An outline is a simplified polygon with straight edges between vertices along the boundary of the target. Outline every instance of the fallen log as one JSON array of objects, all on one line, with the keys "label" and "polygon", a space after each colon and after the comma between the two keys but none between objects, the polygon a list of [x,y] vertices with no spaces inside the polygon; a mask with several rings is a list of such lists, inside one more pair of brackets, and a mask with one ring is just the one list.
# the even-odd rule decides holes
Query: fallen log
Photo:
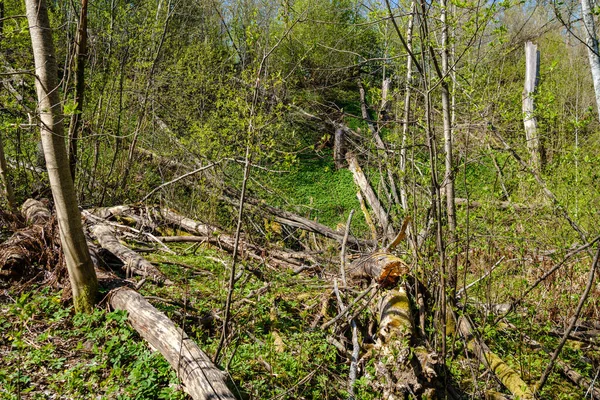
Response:
[{"label": "fallen log", "polygon": [[58,235],[58,229],[46,204],[38,200],[28,199],[23,205],[21,211],[29,226],[17,231],[0,245],[0,276],[13,280],[28,279],[37,274],[41,269],[60,272],[64,262],[60,248],[60,241]]},{"label": "fallen log", "polygon": [[43,201],[32,199],[27,199],[23,204],[21,208],[21,212],[25,220],[28,225],[40,224],[44,224],[48,222],[52,217],[47,204],[47,200]]},{"label": "fallen log", "polygon": [[98,241],[101,247],[109,251],[123,261],[125,268],[133,273],[149,278],[160,283],[171,284],[172,282],[167,279],[163,273],[158,270],[155,266],[132,250],[121,244],[115,235],[114,231],[110,226],[102,224],[96,224],[89,229]]},{"label": "fallen log", "polygon": [[[262,214],[268,214],[272,216],[274,220],[280,224],[318,234],[337,241],[342,244],[344,237],[344,232],[339,232],[332,229],[325,225],[301,216],[295,214],[266,204],[261,200],[250,198],[246,198],[246,204],[250,210]],[[369,246],[373,247],[377,245],[376,240],[371,240],[359,239],[349,234],[348,242],[356,246]],[[235,197],[235,193],[231,190],[225,189],[222,199],[236,206],[238,201]]]},{"label": "fallen log", "polygon": [[377,197],[364,173],[360,167],[357,157],[353,153],[349,152],[346,155],[346,159],[348,163],[348,169],[352,172],[355,183],[360,189],[365,197],[366,200],[373,211],[383,231],[383,235],[389,240],[393,240],[395,233],[389,218],[389,214],[385,209]]},{"label": "fallen log", "polygon": [[494,353],[490,349],[486,344],[478,339],[474,332],[472,325],[467,316],[461,316],[458,320],[457,326],[460,333],[464,339],[468,348],[486,368],[493,372],[500,381],[513,395],[522,400],[534,400],[535,396],[529,386],[524,382],[519,374]]},{"label": "fallen log", "polygon": [[[174,242],[178,241],[189,242],[205,242],[229,252],[233,252],[235,241],[234,236],[219,232],[218,228],[202,223],[180,215],[170,210],[162,209],[160,214],[166,222],[176,226],[189,233],[200,235],[201,236],[183,236],[161,237],[160,239],[165,242]],[[273,265],[278,267],[282,267],[294,269],[301,267],[307,263],[316,265],[323,263],[316,256],[305,252],[294,252],[277,249],[270,249],[258,246],[249,242],[246,238],[241,236],[238,250],[243,256],[256,261]]]},{"label": "fallen log", "polygon": [[370,254],[363,256],[352,262],[348,268],[350,277],[355,279],[368,278],[372,278],[378,283],[383,286],[387,286],[395,284],[401,276],[408,274],[411,268],[400,258],[384,251],[377,251]]},{"label": "fallen log", "polygon": [[134,328],[149,344],[160,352],[174,369],[184,385],[184,389],[194,400],[215,399],[236,399],[226,384],[226,374],[218,369],[210,360],[208,356],[179,328],[138,293],[130,288],[122,287],[111,292],[109,302],[113,309],[128,311],[128,319]]},{"label": "fallen log", "polygon": [[483,203],[476,200],[472,200],[464,198],[456,198],[455,201],[456,206],[467,206],[470,208],[479,208],[483,207],[487,205],[503,210],[510,209],[517,211],[530,211],[543,206],[541,205],[525,205],[517,203],[513,203],[508,201],[491,201],[488,203]]},{"label": "fallen log", "polygon": [[412,394],[425,398],[434,398],[434,386],[431,380],[437,377],[435,368],[438,361],[436,353],[428,351],[424,346],[414,345],[413,337],[414,327],[409,298],[403,284],[398,289],[392,290],[383,294],[378,304],[378,315],[379,325],[376,342],[371,352],[377,355],[375,367],[378,378],[375,385],[382,386],[383,394],[382,399],[393,399],[404,398]]}]

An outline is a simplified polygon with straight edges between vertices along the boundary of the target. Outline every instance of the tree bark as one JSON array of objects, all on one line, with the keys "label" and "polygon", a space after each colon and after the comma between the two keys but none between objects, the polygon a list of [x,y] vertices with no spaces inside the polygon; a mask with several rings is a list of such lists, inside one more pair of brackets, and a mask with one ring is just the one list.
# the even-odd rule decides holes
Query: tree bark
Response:
[{"label": "tree bark", "polygon": [[532,391],[522,379],[519,374],[508,365],[494,353],[490,350],[488,346],[476,337],[471,323],[468,317],[464,316],[459,318],[457,325],[460,333],[466,341],[468,349],[474,354],[483,365],[493,372],[506,388],[516,397],[523,400],[532,400],[535,398]]},{"label": "tree bark", "polygon": [[85,84],[85,63],[87,55],[87,14],[88,0],[82,0],[77,34],[75,46],[76,50],[75,77],[75,112],[71,117],[68,134],[69,146],[69,165],[72,178],[75,182],[75,177],[77,160],[78,134],[81,124],[81,118],[83,107]]},{"label": "tree bark", "polygon": [[13,189],[8,172],[8,167],[5,156],[4,152],[4,148],[1,135],[0,136],[0,181],[2,182],[7,203],[10,209],[14,212],[18,211]]},{"label": "tree bark", "polygon": [[26,0],[26,9],[29,25],[37,78],[36,83],[40,115],[42,143],[49,179],[54,200],[62,245],[71,284],[74,304],[77,311],[92,312],[98,291],[97,279],[84,234],[73,181],[70,173],[64,136],[63,115],[59,94],[57,66],[47,8],[45,0]]},{"label": "tree bark", "polygon": [[526,42],[525,46],[526,64],[525,78],[522,107],[523,111],[524,124],[527,146],[531,156],[531,166],[537,170],[541,167],[540,144],[537,129],[537,121],[534,114],[535,108],[534,95],[536,91],[539,79],[539,62],[540,54],[537,49],[537,45],[531,42]]},{"label": "tree bark", "polygon": [[138,275],[150,277],[154,281],[159,282],[170,283],[166,277],[155,266],[132,250],[121,244],[115,235],[114,231],[110,226],[101,224],[93,226],[90,230],[97,239],[101,247],[109,251],[119,258],[124,263],[127,270]]},{"label": "tree bark", "polygon": [[597,116],[600,120],[600,55],[598,41],[596,34],[595,27],[593,7],[593,4],[591,0],[581,0],[582,12],[582,16],[584,23],[586,34],[586,44],[588,48],[588,54],[594,87],[596,102],[599,115]]},{"label": "tree bark", "polygon": [[360,166],[359,166],[357,158],[354,154],[349,152],[345,155],[349,165],[349,168],[353,175],[355,183],[361,190],[374,213],[378,221],[382,228],[383,235],[391,241],[395,235],[389,219],[389,215],[377,197]]},{"label": "tree bark", "polygon": [[115,309],[128,311],[128,319],[132,325],[141,336],[160,352],[174,369],[184,385],[184,389],[194,400],[222,399],[235,399],[235,397],[227,386],[225,373],[216,368],[209,358],[187,335],[162,313],[154,307],[138,293],[124,286],[112,292],[109,299],[111,306]]},{"label": "tree bark", "polygon": [[333,151],[334,155],[334,160],[336,169],[341,169],[345,167],[345,155],[346,149],[345,142],[345,138],[343,129],[339,127],[335,129],[334,140],[334,147]]},{"label": "tree bark", "polygon": [[[447,16],[447,0],[440,0],[442,29],[442,50],[441,54],[442,74],[441,93],[444,136],[445,164],[445,172],[444,181],[446,197],[446,207],[449,239],[447,244],[457,245],[456,226],[456,214],[453,161],[453,138],[451,112],[450,92],[447,79],[449,75],[449,40]],[[449,292],[449,298],[453,299],[456,291],[457,281],[457,269],[458,259],[456,253],[450,257],[448,268],[448,277],[447,288]]]}]

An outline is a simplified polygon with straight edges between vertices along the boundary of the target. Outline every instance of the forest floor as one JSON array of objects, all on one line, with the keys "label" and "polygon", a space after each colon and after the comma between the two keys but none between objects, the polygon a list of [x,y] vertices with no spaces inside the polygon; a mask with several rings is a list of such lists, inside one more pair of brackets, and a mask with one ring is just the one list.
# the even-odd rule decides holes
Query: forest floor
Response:
[{"label": "forest floor", "polygon": [[[124,312],[109,312],[107,304],[102,302],[92,315],[74,314],[71,306],[61,300],[62,292],[42,283],[6,286],[0,294],[0,399],[80,398],[111,399],[185,398],[175,373],[158,352],[152,351],[127,323]],[[241,396],[258,399],[345,398],[348,376],[348,359],[332,344],[331,333],[318,329],[318,324],[335,316],[328,304],[336,271],[323,269],[299,275],[242,260],[245,269],[236,290],[233,304],[234,338],[222,354],[221,365],[230,375]],[[533,384],[546,366],[549,357],[541,350],[528,348],[523,338],[528,335],[552,349],[557,344],[558,318],[564,314],[554,294],[561,285],[581,285],[575,277],[585,275],[585,263],[574,265],[570,270],[545,283],[535,302],[526,302],[505,319],[515,327],[503,322],[494,325],[497,311],[540,274],[545,263],[522,254],[518,262],[506,252],[507,263],[469,290],[469,312],[476,317],[483,338],[498,355],[519,372],[526,382]],[[156,263],[175,285],[163,286],[146,283],[139,291],[178,324],[210,355],[215,351],[218,341],[230,256],[215,249],[196,245],[171,245],[174,255],[163,252],[144,253],[146,258]],[[452,337],[448,365],[453,387],[466,398],[482,398],[487,390],[503,391],[494,376],[466,354],[461,338]],[[562,354],[563,359],[586,376],[590,376],[600,361],[600,344],[595,336],[586,342],[570,341]],[[543,399],[582,399],[590,397],[556,371],[542,394]],[[368,385],[373,366],[368,363],[356,385],[356,399],[375,399],[381,396]],[[490,267],[475,261],[490,258],[483,250],[473,250],[469,271],[464,271],[467,282],[483,276]],[[585,318],[580,326],[591,331],[599,328]],[[365,322],[372,319],[367,308],[358,320]],[[343,291],[349,300],[360,290]],[[599,304],[597,297],[593,301],[595,308]]]}]

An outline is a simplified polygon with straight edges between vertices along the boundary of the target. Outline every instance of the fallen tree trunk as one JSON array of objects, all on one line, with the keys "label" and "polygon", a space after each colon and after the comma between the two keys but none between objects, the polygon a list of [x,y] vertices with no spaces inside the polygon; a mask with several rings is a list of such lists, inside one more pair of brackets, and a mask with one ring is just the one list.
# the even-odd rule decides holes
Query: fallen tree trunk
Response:
[{"label": "fallen tree trunk", "polygon": [[500,209],[504,210],[509,209],[513,209],[516,211],[529,211],[542,206],[533,204],[531,205],[525,205],[517,203],[513,203],[508,201],[491,201],[487,203],[483,203],[479,201],[475,200],[471,200],[464,198],[455,198],[455,202],[456,206],[467,206],[471,208],[479,208],[483,207],[487,205]]},{"label": "fallen tree trunk", "polygon": [[378,305],[378,315],[379,325],[376,342],[374,348],[377,358],[375,369],[378,377],[376,385],[381,386],[384,381],[382,399],[393,399],[404,398],[411,394],[426,398],[434,398],[434,386],[431,380],[436,377],[435,367],[438,361],[436,353],[428,351],[424,346],[415,345],[412,338],[414,331],[410,301],[403,284],[397,289],[386,292],[381,298]]},{"label": "fallen tree trunk", "polygon": [[47,204],[41,201],[33,199],[27,199],[23,204],[21,208],[21,212],[25,220],[28,225],[41,224],[47,223],[51,218],[52,216],[48,208]]},{"label": "fallen tree trunk", "polygon": [[101,247],[109,251],[123,261],[125,268],[134,273],[141,276],[148,277],[156,282],[168,284],[172,283],[156,267],[132,250],[121,244],[116,237],[112,228],[107,225],[99,224],[91,227],[90,230],[100,243]]},{"label": "fallen tree trunk", "polygon": [[352,262],[348,269],[350,278],[372,278],[379,284],[383,286],[387,286],[395,284],[401,276],[409,273],[410,269],[408,265],[401,259],[389,253],[382,251],[378,251],[362,257]]},{"label": "fallen tree trunk", "polygon": [[[287,211],[282,210],[266,204],[258,199],[246,198],[246,204],[250,210],[263,214],[269,214],[274,217],[274,220],[280,224],[316,233],[342,243],[344,236],[344,232],[339,232],[332,229],[327,226],[306,218]],[[354,245],[371,246],[376,246],[377,242],[374,240],[359,239],[350,235],[347,242]],[[223,199],[228,202],[233,204],[237,204],[237,199],[234,199],[234,193],[230,190],[225,190]]]},{"label": "fallen tree trunk", "polygon": [[[168,209],[162,209],[159,214],[167,222],[180,228],[189,233],[201,235],[202,236],[186,236],[160,237],[165,242],[174,242],[178,241],[197,242],[205,242],[230,252],[234,250],[235,239],[233,236],[219,232],[217,228],[191,219],[180,215]],[[252,244],[242,237],[239,244],[239,250],[242,255],[248,258],[261,262],[263,262],[282,267],[295,269],[302,266],[306,263],[315,264],[320,264],[320,261],[312,254],[301,252],[290,252],[278,249],[271,249],[265,248]]]},{"label": "fallen tree trunk", "polygon": [[0,245],[0,276],[13,280],[28,279],[39,273],[39,266],[49,271],[60,270],[64,263],[62,255],[60,241],[58,237],[58,229],[46,204],[37,200],[29,199],[24,202],[21,212],[29,226],[17,231]]},{"label": "fallen tree trunk", "polygon": [[112,307],[117,310],[123,310],[128,312],[128,319],[136,331],[149,343],[160,352],[174,369],[184,385],[184,389],[194,400],[207,399],[236,399],[226,384],[226,374],[218,369],[209,358],[187,335],[162,313],[154,307],[136,291],[126,287],[122,287],[110,293],[109,302]]},{"label": "fallen tree trunk", "polygon": [[486,368],[493,372],[500,381],[513,395],[522,400],[534,400],[535,396],[527,384],[522,379],[519,374],[489,349],[487,345],[476,337],[471,323],[467,317],[461,316],[458,320],[457,326],[460,333],[463,337],[469,349]]},{"label": "fallen tree trunk", "polygon": [[364,173],[360,167],[356,156],[349,151],[346,155],[346,159],[348,162],[349,169],[352,173],[356,184],[361,190],[366,199],[366,200],[373,211],[383,231],[383,235],[389,240],[392,240],[395,235],[388,213],[383,206],[377,197]]}]

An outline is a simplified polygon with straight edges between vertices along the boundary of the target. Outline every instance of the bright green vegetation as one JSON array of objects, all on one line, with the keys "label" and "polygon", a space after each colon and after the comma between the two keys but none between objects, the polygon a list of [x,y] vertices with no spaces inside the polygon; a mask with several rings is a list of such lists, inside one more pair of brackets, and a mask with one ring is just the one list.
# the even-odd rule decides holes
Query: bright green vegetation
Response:
[{"label": "bright green vegetation", "polygon": [[[90,315],[73,314],[72,308],[62,305],[60,292],[43,289],[20,295],[14,301],[10,294],[2,298],[0,324],[2,331],[0,338],[0,398],[17,399],[19,394],[44,399],[47,392],[72,398],[82,398],[93,394],[105,399],[145,399],[156,398],[173,399],[184,398],[175,373],[158,352],[153,352],[126,322],[126,315],[121,312],[107,313],[103,306]],[[320,310],[322,294],[329,291],[320,279],[294,276],[286,271],[274,271],[263,266],[247,265],[261,272],[263,280],[272,284],[263,294],[252,296],[265,284],[249,271],[245,271],[234,297],[233,318],[235,322],[235,341],[224,350],[221,362],[227,369],[238,391],[254,398],[321,399],[326,392],[331,399],[344,397],[347,380],[347,367],[339,358],[337,349],[328,343],[324,332],[311,329],[311,324]],[[183,263],[193,266],[195,271],[166,263],[160,267],[176,284],[168,287],[157,287],[147,284],[141,294],[169,299],[173,304],[150,298],[152,303],[183,327],[207,354],[212,354],[218,342],[220,324],[207,318],[214,312],[221,317],[225,293],[222,288],[228,273],[222,262],[231,262],[220,253],[202,248],[189,252],[183,247],[175,247],[181,256],[152,255],[151,259]]]},{"label": "bright green vegetation", "polygon": [[74,314],[71,306],[65,307],[61,301],[61,294],[46,288],[18,295],[10,293],[2,298],[0,318],[1,335],[0,340],[0,399],[17,399],[21,398],[44,399],[50,394],[72,398],[86,398],[99,396],[104,399],[184,399],[183,395],[178,390],[178,381],[174,371],[160,354],[151,351],[126,322],[126,315],[122,312],[108,312],[99,307],[90,315]]},{"label": "bright green vegetation", "polygon": [[330,152],[322,152],[316,156],[308,157],[299,157],[297,164],[287,173],[270,176],[270,185],[275,188],[275,193],[281,196],[271,196],[270,203],[281,207],[292,205],[302,205],[298,209],[302,215],[329,226],[334,229],[344,229],[350,210],[355,209],[352,226],[354,234],[367,234],[367,228],[356,195],[358,189],[354,183],[351,173],[346,169],[336,170]]}]

